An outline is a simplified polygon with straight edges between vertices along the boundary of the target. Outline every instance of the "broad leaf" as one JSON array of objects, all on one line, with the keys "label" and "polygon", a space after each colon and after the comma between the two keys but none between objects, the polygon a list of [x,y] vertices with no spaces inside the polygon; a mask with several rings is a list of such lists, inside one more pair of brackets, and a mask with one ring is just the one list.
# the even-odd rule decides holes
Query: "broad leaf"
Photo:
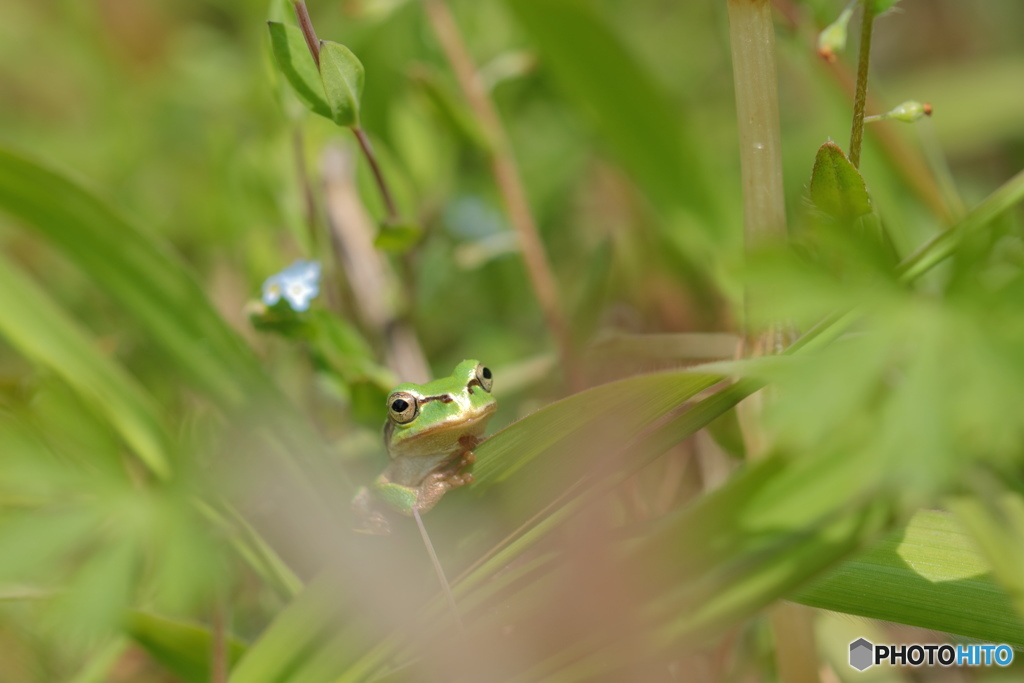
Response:
[{"label": "broad leaf", "polygon": [[295,26],[271,21],[268,25],[273,53],[278,67],[291,86],[299,100],[315,113],[326,118],[332,118],[332,111],[324,92],[324,88],[318,69],[308,48],[301,30]]},{"label": "broad leaf", "polygon": [[332,120],[339,126],[350,127],[358,127],[360,104],[364,83],[364,70],[360,61],[346,46],[330,41],[320,41],[320,73],[326,98],[330,108]]}]

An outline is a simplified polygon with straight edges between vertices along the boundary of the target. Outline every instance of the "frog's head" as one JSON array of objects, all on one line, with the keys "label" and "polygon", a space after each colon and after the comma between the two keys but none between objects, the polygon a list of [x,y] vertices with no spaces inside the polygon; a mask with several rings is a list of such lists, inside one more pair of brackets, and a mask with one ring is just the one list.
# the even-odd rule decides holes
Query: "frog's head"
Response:
[{"label": "frog's head", "polygon": [[451,376],[420,385],[407,382],[394,388],[387,400],[388,417],[384,429],[385,445],[393,458],[438,455],[459,449],[470,450],[484,433],[487,423],[496,410],[496,402],[491,393],[493,378],[490,369],[475,360],[465,360],[457,365]]}]

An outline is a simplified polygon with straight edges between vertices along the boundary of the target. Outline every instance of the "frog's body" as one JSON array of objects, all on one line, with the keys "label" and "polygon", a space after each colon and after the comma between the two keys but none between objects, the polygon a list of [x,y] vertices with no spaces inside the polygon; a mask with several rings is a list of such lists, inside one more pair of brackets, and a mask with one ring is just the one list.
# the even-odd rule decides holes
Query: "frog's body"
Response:
[{"label": "frog's body", "polygon": [[472,474],[460,472],[475,461],[473,450],[481,441],[488,422],[496,410],[496,402],[491,394],[492,378],[490,370],[475,360],[465,360],[457,366],[451,376],[420,385],[407,383],[396,386],[387,399],[388,417],[384,427],[384,442],[392,461],[369,489],[362,487],[352,502],[361,531],[372,533],[389,533],[389,526],[382,512],[373,506],[374,497],[403,514],[424,513],[432,508],[447,491],[472,482]]}]

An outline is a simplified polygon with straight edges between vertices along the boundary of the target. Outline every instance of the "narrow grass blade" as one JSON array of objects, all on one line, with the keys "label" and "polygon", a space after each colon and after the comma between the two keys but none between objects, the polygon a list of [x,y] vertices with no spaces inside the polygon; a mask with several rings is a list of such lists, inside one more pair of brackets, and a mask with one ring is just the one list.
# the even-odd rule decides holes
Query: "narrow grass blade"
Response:
[{"label": "narrow grass blade", "polygon": [[159,477],[168,477],[171,472],[170,458],[171,440],[153,400],[122,367],[99,351],[83,330],[38,287],[4,258],[0,257],[0,333],[24,355],[60,376],[115,427],[125,441],[145,464]]}]

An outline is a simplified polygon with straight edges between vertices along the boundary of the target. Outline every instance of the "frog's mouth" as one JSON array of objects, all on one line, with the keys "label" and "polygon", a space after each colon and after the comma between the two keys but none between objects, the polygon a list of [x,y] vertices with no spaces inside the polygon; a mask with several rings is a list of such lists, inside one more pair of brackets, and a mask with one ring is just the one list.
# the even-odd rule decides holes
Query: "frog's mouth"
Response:
[{"label": "frog's mouth", "polygon": [[478,423],[487,421],[494,413],[497,407],[496,403],[489,403],[480,410],[474,413],[470,414],[463,418],[445,423],[446,428],[470,427],[474,426]]}]

